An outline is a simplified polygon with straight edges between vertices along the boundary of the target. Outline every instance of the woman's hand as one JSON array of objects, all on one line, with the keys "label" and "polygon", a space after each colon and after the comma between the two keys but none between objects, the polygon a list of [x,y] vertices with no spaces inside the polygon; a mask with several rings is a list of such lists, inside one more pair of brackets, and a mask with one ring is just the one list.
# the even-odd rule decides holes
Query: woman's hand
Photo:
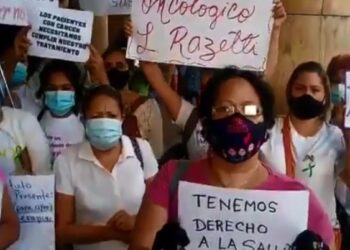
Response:
[{"label": "woman's hand", "polygon": [[91,45],[89,45],[90,53],[90,57],[86,65],[90,73],[93,82],[96,82],[100,84],[109,84],[107,73],[106,73],[103,59],[98,51]]},{"label": "woman's hand", "polygon": [[125,34],[127,37],[131,37],[133,34],[133,27],[132,23],[130,19],[129,19],[125,21],[124,24],[124,30]]},{"label": "woman's hand", "polygon": [[111,226],[119,230],[124,231],[132,231],[134,227],[135,223],[135,216],[132,216],[127,213],[123,210],[122,210],[118,212],[107,222],[107,225]]},{"label": "woman's hand", "polygon": [[281,0],[275,0],[274,3],[274,7],[273,11],[274,15],[273,14],[274,20],[274,29],[276,29],[280,28],[287,18],[287,14],[283,4]]},{"label": "woman's hand", "polygon": [[327,250],[331,249],[325,244],[320,236],[311,231],[307,230],[305,230],[305,231],[298,235],[296,239],[293,243],[292,248],[294,250]]},{"label": "woman's hand", "polygon": [[28,32],[30,29],[30,27],[29,26],[21,29],[19,33],[17,35],[14,42],[15,56],[16,60],[20,61],[24,59],[25,59],[26,56],[28,52],[30,46],[32,45],[30,41],[27,37]]}]

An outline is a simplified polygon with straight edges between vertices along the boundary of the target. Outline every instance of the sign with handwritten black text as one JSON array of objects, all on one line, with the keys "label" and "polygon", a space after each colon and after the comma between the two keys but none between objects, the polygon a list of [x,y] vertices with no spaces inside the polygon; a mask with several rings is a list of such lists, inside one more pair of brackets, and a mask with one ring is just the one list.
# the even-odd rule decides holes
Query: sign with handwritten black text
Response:
[{"label": "sign with handwritten black text", "polygon": [[182,0],[178,1],[172,0],[141,0],[133,2],[131,15],[134,27],[134,32],[128,46],[127,57],[133,59],[166,63],[190,65],[203,67],[220,68],[234,66],[250,70],[261,71],[265,70],[270,39],[272,19],[273,0],[229,0],[225,1],[209,0]]},{"label": "sign with handwritten black text", "polygon": [[185,182],[180,182],[179,191],[179,215],[180,223],[187,233],[191,241],[188,249],[194,250],[207,249],[249,249],[253,250],[266,249],[284,250],[289,248],[299,233],[307,229],[308,217],[309,195],[309,191],[270,191],[226,189]]},{"label": "sign with handwritten black text", "polygon": [[126,15],[131,13],[131,8],[132,0],[100,0],[96,1],[88,0],[81,0],[79,1],[81,9],[86,10],[92,11],[96,16],[115,15]]},{"label": "sign with handwritten black text", "polygon": [[12,176],[9,180],[9,189],[15,210],[20,221],[21,231],[19,240],[8,249],[12,250],[29,250],[33,249],[38,250],[55,250],[55,206],[54,199],[55,195],[54,188],[54,175],[48,176]]},{"label": "sign with handwritten black text", "polygon": [[27,54],[35,56],[56,59],[61,59],[78,62],[86,62],[88,59],[90,54],[88,46],[91,41],[93,21],[93,14],[88,11],[81,11],[51,7],[47,6],[40,8],[30,8],[29,15],[32,28],[29,33],[28,36],[32,43]]}]

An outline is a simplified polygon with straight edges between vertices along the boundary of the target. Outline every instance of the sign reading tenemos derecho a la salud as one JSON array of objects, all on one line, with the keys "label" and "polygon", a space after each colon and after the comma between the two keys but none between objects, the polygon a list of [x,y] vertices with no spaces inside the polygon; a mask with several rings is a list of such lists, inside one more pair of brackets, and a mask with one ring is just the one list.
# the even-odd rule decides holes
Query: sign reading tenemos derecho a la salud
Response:
[{"label": "sign reading tenemos derecho a la salud", "polygon": [[265,70],[271,32],[273,0],[229,0],[225,1],[211,0],[141,0],[132,2],[132,20],[134,28],[133,35],[129,42],[127,53],[128,58],[148,61],[220,68],[234,65],[243,68],[260,71]]},{"label": "sign reading tenemos derecho a la salud", "polygon": [[208,249],[222,249],[240,250],[244,249],[259,250],[265,249],[282,250],[290,249],[291,245],[298,235],[307,229],[309,200],[309,191],[270,191],[225,189],[216,187],[201,185],[185,182],[180,182],[179,191],[179,220],[182,226],[186,231],[191,241],[187,249],[195,250]]}]

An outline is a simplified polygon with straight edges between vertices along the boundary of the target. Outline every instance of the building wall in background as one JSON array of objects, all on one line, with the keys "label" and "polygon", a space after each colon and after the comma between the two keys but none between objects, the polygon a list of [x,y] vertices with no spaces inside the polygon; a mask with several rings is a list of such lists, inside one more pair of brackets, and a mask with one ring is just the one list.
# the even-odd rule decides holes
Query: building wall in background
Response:
[{"label": "building wall in background", "polygon": [[273,80],[273,84],[277,99],[278,113],[287,113],[287,108],[285,98],[285,87],[290,75],[295,67],[299,64],[306,61],[313,60],[320,62],[326,67],[333,56],[343,53],[350,53],[350,0],[283,0],[288,13],[288,18],[283,28],[280,41],[280,47],[279,62],[277,70]]}]

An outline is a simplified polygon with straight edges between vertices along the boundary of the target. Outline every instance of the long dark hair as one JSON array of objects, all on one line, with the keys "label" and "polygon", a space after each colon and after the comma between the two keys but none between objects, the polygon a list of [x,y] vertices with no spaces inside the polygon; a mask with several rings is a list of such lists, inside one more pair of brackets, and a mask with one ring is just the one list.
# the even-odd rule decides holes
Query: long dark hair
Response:
[{"label": "long dark hair", "polygon": [[290,105],[292,96],[292,88],[298,78],[299,77],[304,73],[316,73],[320,78],[325,91],[325,110],[323,114],[321,116],[322,119],[326,119],[327,115],[327,113],[329,110],[331,105],[330,92],[331,92],[327,74],[322,65],[316,62],[312,61],[308,62],[306,62],[299,65],[293,72],[287,84],[286,91],[286,96],[288,104],[289,105]]}]

